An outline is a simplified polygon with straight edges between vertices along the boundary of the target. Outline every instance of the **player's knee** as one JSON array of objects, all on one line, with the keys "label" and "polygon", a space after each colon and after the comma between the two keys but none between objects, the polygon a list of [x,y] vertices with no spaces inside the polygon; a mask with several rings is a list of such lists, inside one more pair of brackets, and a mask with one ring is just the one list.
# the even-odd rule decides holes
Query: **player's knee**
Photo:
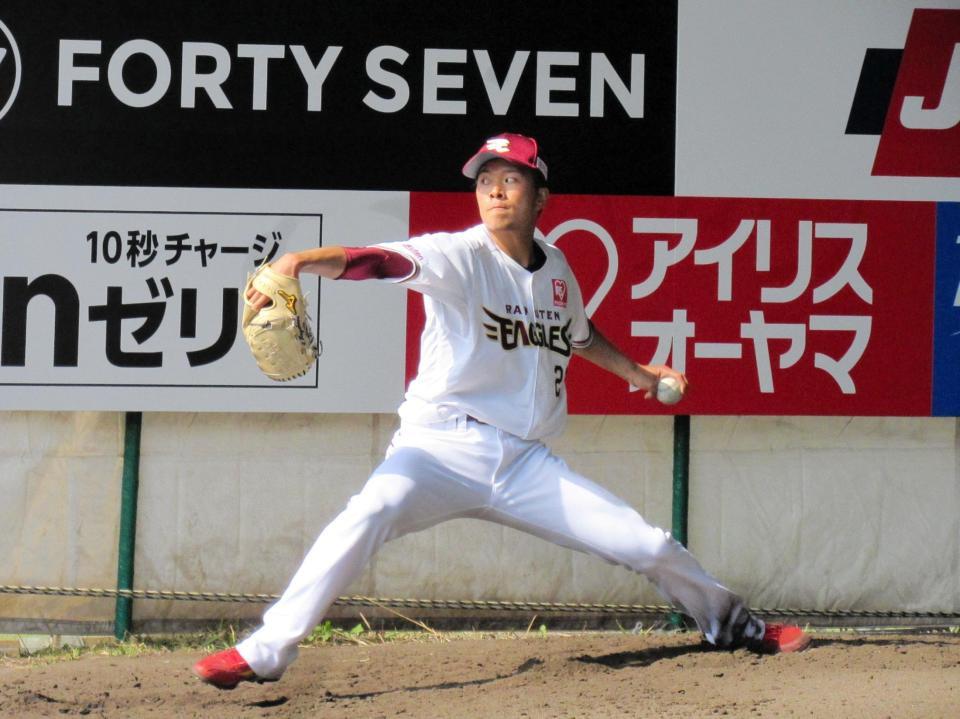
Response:
[{"label": "player's knee", "polygon": [[655,573],[657,569],[669,563],[680,545],[669,534],[660,528],[650,527],[639,536],[634,556],[633,569],[644,574]]},{"label": "player's knee", "polygon": [[391,522],[396,512],[396,505],[385,498],[379,496],[357,495],[350,500],[349,509],[363,521],[372,523],[376,525],[383,525]]},{"label": "player's knee", "polygon": [[387,528],[393,526],[402,515],[404,503],[402,494],[381,489],[368,488],[351,498],[348,507],[350,511],[360,516],[363,520],[375,526]]}]

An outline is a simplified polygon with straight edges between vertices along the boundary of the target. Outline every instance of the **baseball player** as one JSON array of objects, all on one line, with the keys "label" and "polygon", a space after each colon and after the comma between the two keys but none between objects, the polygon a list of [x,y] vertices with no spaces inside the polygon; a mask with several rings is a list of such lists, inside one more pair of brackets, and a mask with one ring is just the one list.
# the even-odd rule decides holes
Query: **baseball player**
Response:
[{"label": "baseball player", "polygon": [[[421,364],[399,410],[401,422],[381,464],[363,487],[320,535],[278,601],[265,612],[262,627],[236,646],[201,659],[193,670],[203,681],[228,690],[243,681],[275,681],[296,658],[298,643],[310,633],[339,594],[356,578],[382,543],[452,518],[471,517],[497,522],[645,574],[668,600],[693,618],[707,641],[722,648],[744,646],[766,653],[804,649],[810,638],[797,627],[765,623],[749,613],[743,601],[705,572],[691,554],[665,531],[650,525],[625,502],[573,470],[540,441],[563,430],[566,416],[565,373],[572,354],[577,354],[652,395],[660,378],[673,377],[685,392],[688,380],[670,367],[638,365],[619,350],[587,319],[579,286],[561,251],[534,237],[535,224],[548,199],[547,167],[533,138],[507,133],[490,138],[463,166],[463,174],[473,180],[481,223],[462,232],[431,234],[365,248],[326,247],[283,255],[272,265],[275,271],[294,278],[307,271],[329,279],[390,281],[423,294],[426,320],[421,340]],[[268,298],[251,289],[247,299],[256,307],[265,306]]]}]

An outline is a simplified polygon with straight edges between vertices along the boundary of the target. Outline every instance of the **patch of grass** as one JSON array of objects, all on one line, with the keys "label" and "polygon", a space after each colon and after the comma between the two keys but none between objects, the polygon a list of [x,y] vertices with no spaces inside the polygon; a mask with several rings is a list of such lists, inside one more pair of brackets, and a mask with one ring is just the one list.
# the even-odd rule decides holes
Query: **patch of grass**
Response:
[{"label": "patch of grass", "polygon": [[954,625],[934,625],[918,624],[916,625],[887,625],[865,626],[804,626],[804,631],[825,635],[839,634],[862,635],[903,634],[908,635],[939,634],[960,634],[960,626]]},{"label": "patch of grass", "polygon": [[222,625],[212,631],[166,635],[130,635],[123,641],[105,637],[101,640],[87,646],[48,647],[32,653],[23,658],[35,663],[44,664],[60,661],[75,660],[87,655],[118,656],[138,656],[148,654],[189,650],[202,650],[205,654],[235,645],[237,641],[236,628],[232,625]]},{"label": "patch of grass", "polygon": [[305,646],[314,646],[319,644],[338,643],[351,643],[365,645],[370,643],[361,638],[366,632],[363,624],[358,624],[348,630],[341,629],[334,626],[330,620],[326,620],[319,624],[314,630],[301,644]]},{"label": "patch of grass", "polygon": [[362,613],[359,615],[362,621],[349,629],[337,628],[330,620],[326,620],[316,627],[309,637],[302,642],[300,646],[316,646],[326,644],[343,644],[347,643],[364,646],[399,641],[449,641],[457,633],[445,632],[438,632],[424,622],[411,618],[391,608],[382,607],[387,611],[408,622],[417,628],[406,630],[374,630],[370,623]]},{"label": "patch of grass", "polygon": [[[581,633],[549,629],[547,623],[535,614],[525,630],[487,631],[480,630],[438,631],[420,621],[409,619],[396,613],[413,624],[410,629],[374,629],[364,616],[360,615],[362,622],[349,627],[340,627],[326,619],[302,642],[301,646],[351,645],[366,646],[396,642],[413,642],[422,643],[481,640],[542,640],[572,636]],[[164,635],[131,635],[119,642],[111,637],[104,637],[84,647],[65,646],[44,649],[23,657],[0,657],[0,662],[25,662],[31,664],[48,664],[56,662],[76,660],[89,655],[128,657],[182,651],[194,651],[205,654],[235,646],[239,639],[236,625],[223,624],[210,631]],[[632,630],[621,625],[616,633],[653,633],[657,628],[634,627]],[[956,632],[956,627],[944,631]],[[585,630],[586,635],[595,633]]]}]

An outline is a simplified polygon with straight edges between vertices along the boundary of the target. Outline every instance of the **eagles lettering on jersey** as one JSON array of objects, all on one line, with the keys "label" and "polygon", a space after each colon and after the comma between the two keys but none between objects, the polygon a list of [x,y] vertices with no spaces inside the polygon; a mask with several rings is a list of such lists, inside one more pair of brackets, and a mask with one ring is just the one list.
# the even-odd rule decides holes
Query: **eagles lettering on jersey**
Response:
[{"label": "eagles lettering on jersey", "polygon": [[482,323],[488,338],[499,343],[504,350],[513,350],[520,346],[544,347],[565,357],[570,357],[572,345],[569,335],[569,330],[572,320],[568,320],[564,325],[553,324],[547,325],[537,321],[526,322],[525,320],[499,316],[483,306],[483,311],[495,324]]}]

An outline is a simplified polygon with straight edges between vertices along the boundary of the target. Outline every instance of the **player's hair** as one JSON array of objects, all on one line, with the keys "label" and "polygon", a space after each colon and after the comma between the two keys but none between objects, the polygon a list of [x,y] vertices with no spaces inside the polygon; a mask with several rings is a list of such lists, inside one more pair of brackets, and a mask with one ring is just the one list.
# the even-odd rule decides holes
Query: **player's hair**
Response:
[{"label": "player's hair", "polygon": [[535,189],[548,188],[548,184],[546,179],[541,172],[531,169],[527,170],[532,174],[534,182]]}]

